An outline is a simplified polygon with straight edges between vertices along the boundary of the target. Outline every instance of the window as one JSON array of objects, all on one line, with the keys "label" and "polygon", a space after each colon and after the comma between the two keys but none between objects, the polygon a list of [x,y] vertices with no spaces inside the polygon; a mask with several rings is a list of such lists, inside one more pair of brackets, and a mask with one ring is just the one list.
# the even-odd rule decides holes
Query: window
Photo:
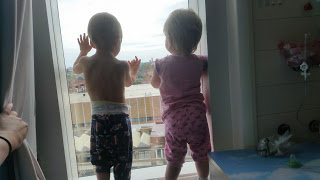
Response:
[{"label": "window", "polygon": [[[147,1],[143,0],[131,1],[121,0],[117,1],[107,0],[92,0],[88,6],[87,1],[83,0],[78,1],[70,0],[58,0],[60,22],[64,53],[67,81],[69,94],[75,150],[78,174],[79,178],[94,175],[94,168],[91,164],[89,155],[90,143],[91,113],[90,99],[86,91],[86,87],[83,74],[77,75],[72,72],[72,65],[79,53],[79,48],[76,40],[79,35],[86,32],[88,22],[92,15],[98,12],[106,11],[116,16],[121,24],[123,32],[123,37],[121,50],[117,58],[123,60],[132,60],[136,54],[142,61],[134,86],[125,89],[126,103],[131,106],[129,113],[132,125],[134,150],[133,155],[133,169],[145,168],[147,167],[165,165],[164,144],[164,126],[161,119],[160,93],[150,85],[155,59],[163,57],[169,54],[165,48],[165,38],[163,34],[163,25],[170,12],[175,9],[188,7],[188,0],[164,1]],[[192,160],[188,151],[186,161]],[[92,50],[89,55],[93,54],[95,50]]]},{"label": "window", "polygon": [[[242,75],[236,78],[244,79],[239,85],[237,82],[234,89],[246,87],[246,96],[238,101],[228,101],[233,98],[237,100],[238,91],[229,91],[230,84],[234,78],[228,78],[235,68],[238,69],[239,63],[230,63],[235,57],[231,52],[243,52],[240,59],[251,59],[246,57],[250,54],[250,42],[248,46],[248,38],[240,39],[242,45],[243,43],[246,51],[239,51],[239,47],[234,48],[230,48],[235,43],[230,43],[239,40],[238,36],[234,34],[237,29],[230,32],[225,31],[234,23],[234,18],[237,14],[235,10],[239,10],[232,4],[221,1],[188,0],[189,6],[199,12],[201,19],[205,20],[207,14],[208,22],[208,27],[204,24],[204,32],[207,29],[211,32],[208,40],[210,44],[209,51],[210,59],[209,68],[211,81],[215,82],[215,86],[210,89],[215,92],[215,99],[211,104],[214,110],[214,115],[215,123],[214,127],[215,135],[215,149],[222,149],[240,147],[236,145],[234,139],[238,139],[241,147],[250,146],[255,142],[254,110],[252,92],[252,73],[241,73],[245,69],[233,74],[233,76]],[[51,90],[49,95],[54,95],[44,99],[53,99],[53,101],[47,101],[39,103],[46,105],[45,109],[49,107],[55,107],[47,111],[43,111],[43,114],[50,112],[50,117],[54,115],[53,119],[61,119],[59,123],[43,123],[40,129],[51,130],[53,125],[60,130],[60,123],[62,135],[57,133],[58,138],[53,139],[59,141],[63,139],[58,145],[63,143],[64,151],[58,151],[54,148],[46,149],[52,146],[52,141],[39,143],[45,151],[41,154],[42,158],[54,163],[45,164],[45,169],[50,172],[49,177],[53,177],[57,169],[60,173],[66,167],[67,175],[69,179],[75,179],[77,175],[76,155],[74,150],[72,134],[71,114],[69,101],[75,93],[68,94],[68,92],[76,92],[75,88],[70,85],[67,81],[68,71],[65,67],[70,67],[70,51],[62,52],[61,36],[57,1],[62,2],[64,0],[54,0],[52,1],[34,1],[35,19],[41,21],[35,21],[34,26],[41,36],[36,36],[41,50],[35,52],[44,52],[39,54],[40,59],[44,60],[42,65],[46,71],[45,76],[57,80],[49,86],[44,86]],[[68,0],[69,4],[64,7],[65,11],[69,11],[76,14],[69,18],[72,22],[85,21],[82,16],[76,13],[78,4],[85,4],[89,1],[80,0],[78,1],[72,0]],[[243,126],[249,130],[239,131],[230,126],[239,123],[239,116],[234,116],[231,112],[235,112],[247,117],[250,126]],[[63,28],[68,27],[70,32],[77,34],[84,33],[77,28],[66,23],[61,23]],[[201,54],[207,54],[206,38],[205,36],[198,49]],[[246,17],[248,16],[245,5],[238,13],[246,14],[240,18],[246,22],[251,18]],[[129,3],[121,0],[122,5],[132,8],[132,3],[136,3],[140,1],[136,0]],[[244,100],[250,104],[245,108],[246,112],[241,114]],[[250,34],[250,26],[241,26],[245,33]],[[161,157],[163,154],[161,149],[156,149],[156,157]],[[51,131],[44,131],[40,133],[51,136]],[[135,171],[144,173],[146,169],[140,168]],[[253,137],[247,141],[243,141],[242,137]],[[161,172],[162,177],[165,168],[155,170]],[[141,11],[148,15],[153,16],[155,12],[149,13],[145,13],[147,11]],[[47,78],[42,78],[41,83],[47,82]],[[160,0],[172,4],[172,0]],[[87,5],[88,9],[92,9],[91,2]],[[64,59],[69,62],[69,66],[63,63]],[[68,49],[64,41],[64,50]],[[234,106],[230,107],[230,102],[234,102]],[[79,124],[72,122],[75,128]],[[114,6],[107,6],[117,11]],[[62,31],[63,38],[67,33]],[[89,127],[89,123],[81,123]],[[60,18],[65,16],[60,12]],[[38,68],[42,75],[42,68]],[[137,12],[130,9],[128,12]],[[237,57],[234,62],[240,61]],[[153,4],[159,9],[159,8],[158,4]],[[87,97],[84,93],[83,100]],[[59,105],[59,110],[54,106]],[[53,153],[57,155],[51,158]],[[150,178],[149,179],[154,177],[154,172]],[[144,3],[140,6],[146,7]],[[252,63],[247,66],[251,68]],[[225,62],[220,60],[225,58]],[[184,163],[184,168],[188,165]],[[206,11],[205,4],[208,6]],[[228,13],[224,13],[227,9]],[[207,33],[203,33],[203,37]],[[38,110],[37,114],[41,114]],[[143,179],[147,178],[139,176]],[[223,11],[220,11],[222,6]],[[231,40],[228,44],[228,39]]]}]

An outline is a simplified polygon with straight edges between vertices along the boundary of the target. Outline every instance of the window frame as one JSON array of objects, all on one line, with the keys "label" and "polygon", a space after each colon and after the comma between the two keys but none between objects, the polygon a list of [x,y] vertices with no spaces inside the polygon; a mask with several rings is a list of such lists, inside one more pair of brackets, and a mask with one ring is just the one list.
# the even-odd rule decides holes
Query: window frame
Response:
[{"label": "window frame", "polygon": [[66,72],[65,62],[63,48],[59,16],[58,4],[57,0],[46,0],[45,3],[46,3],[48,20],[49,32],[51,38],[52,54],[54,70],[58,100],[62,133],[64,150],[67,172],[68,179],[78,179],[78,174],[76,157],[74,141],[72,125],[71,109],[70,105],[68,87]]},{"label": "window frame", "polygon": [[[74,142],[71,114],[69,98],[69,94],[66,75],[66,71],[64,59],[62,39],[60,29],[60,22],[59,17],[58,4],[57,0],[46,0],[48,19],[49,28],[52,39],[51,40],[52,45],[54,66],[57,88],[59,108],[61,115],[61,125],[63,135],[64,151],[66,164],[68,175],[68,179],[78,179],[77,163],[76,158]],[[203,15],[206,19],[206,12],[205,1],[193,0],[188,0],[188,7],[194,9],[196,13],[203,17]],[[197,52],[204,55],[208,55],[207,38],[207,30],[206,23],[204,23],[203,30],[202,38],[199,44]],[[210,120],[212,122],[211,117]]]}]

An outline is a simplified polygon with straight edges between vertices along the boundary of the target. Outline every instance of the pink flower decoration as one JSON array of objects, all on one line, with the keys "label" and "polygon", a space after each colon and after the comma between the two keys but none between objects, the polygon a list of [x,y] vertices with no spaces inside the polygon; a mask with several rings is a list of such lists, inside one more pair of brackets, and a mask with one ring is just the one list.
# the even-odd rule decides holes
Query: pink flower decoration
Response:
[{"label": "pink flower decoration", "polygon": [[304,50],[305,46],[304,43],[298,45],[294,43],[282,41],[278,44],[278,50],[279,48],[281,54],[286,61],[287,65],[291,68],[296,71],[300,71],[300,65],[305,61],[310,65],[319,65],[320,63],[320,40],[316,40],[316,41],[307,44],[308,48],[308,56],[306,60],[304,58]]}]

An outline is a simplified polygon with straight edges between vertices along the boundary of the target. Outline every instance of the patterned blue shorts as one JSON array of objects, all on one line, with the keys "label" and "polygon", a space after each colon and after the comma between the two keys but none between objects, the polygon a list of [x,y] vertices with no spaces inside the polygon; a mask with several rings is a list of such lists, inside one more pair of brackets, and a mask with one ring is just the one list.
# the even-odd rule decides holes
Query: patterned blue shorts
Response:
[{"label": "patterned blue shorts", "polygon": [[114,175],[115,179],[130,179],[131,170],[132,162],[132,140],[131,125],[130,120],[128,114],[123,113],[119,114],[100,115],[96,114],[92,115],[91,137],[90,142],[90,153],[91,163],[96,166],[96,172],[101,173],[110,173],[110,168],[113,167]]}]

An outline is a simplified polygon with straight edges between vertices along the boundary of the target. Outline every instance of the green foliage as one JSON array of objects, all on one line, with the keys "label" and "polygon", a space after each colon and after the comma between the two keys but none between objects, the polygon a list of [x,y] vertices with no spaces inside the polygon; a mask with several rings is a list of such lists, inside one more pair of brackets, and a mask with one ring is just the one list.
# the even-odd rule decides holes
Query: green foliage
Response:
[{"label": "green foliage", "polygon": [[148,62],[144,62],[140,64],[140,68],[139,68],[136,80],[136,83],[143,84],[151,83],[150,82],[152,77],[154,66],[154,61],[150,61]]}]

